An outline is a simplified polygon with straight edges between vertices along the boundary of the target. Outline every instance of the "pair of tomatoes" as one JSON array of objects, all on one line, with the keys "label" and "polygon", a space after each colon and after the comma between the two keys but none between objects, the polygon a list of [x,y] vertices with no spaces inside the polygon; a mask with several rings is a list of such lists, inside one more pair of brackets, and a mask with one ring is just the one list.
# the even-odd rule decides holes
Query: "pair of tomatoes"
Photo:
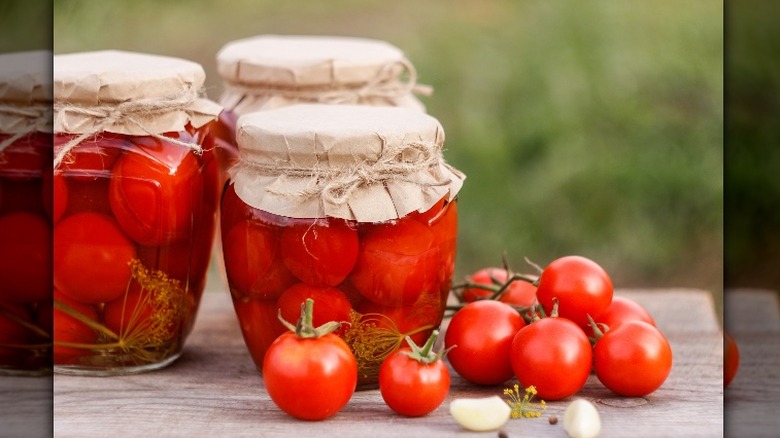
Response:
[{"label": "pair of tomatoes", "polygon": [[[260,368],[267,348],[284,329],[275,317],[279,309],[285,319],[294,320],[304,299],[311,298],[318,302],[313,317],[316,325],[331,321],[350,321],[355,314],[381,315],[382,322],[400,333],[414,333],[420,343],[441,320],[454,268],[457,204],[442,200],[424,212],[415,212],[401,219],[380,223],[364,223],[329,217],[317,219],[295,219],[268,213],[248,205],[237,195],[235,185],[229,183],[224,190],[221,208],[221,220],[224,264],[234,304],[247,346],[256,365]],[[344,334],[345,326],[337,334]],[[430,326],[426,331],[418,328]]]},{"label": "pair of tomatoes", "polygon": [[[207,130],[187,127],[184,131],[164,134],[179,141],[203,146],[203,153],[196,153],[188,147],[152,137],[103,133],[83,141],[71,149],[54,171],[52,183],[53,261],[53,282],[55,290],[55,363],[76,364],[94,353],[88,349],[79,349],[65,345],[111,343],[122,336],[129,321],[137,326],[152,325],[152,312],[145,308],[147,300],[140,300],[142,288],[131,270],[131,263],[138,262],[145,270],[180,285],[172,301],[183,304],[186,310],[168,313],[177,329],[168,334],[169,341],[186,336],[192,329],[195,310],[205,284],[217,212],[218,192],[217,181],[218,169]],[[55,148],[67,145],[75,136],[61,134],[54,137]],[[137,340],[145,345],[147,340]]]},{"label": "pair of tomatoes", "polygon": [[[542,270],[536,284],[535,298],[547,316],[541,319],[535,310],[529,311],[527,300],[520,304],[489,300],[477,300],[458,310],[450,322],[445,339],[445,346],[458,345],[448,356],[453,368],[466,379],[477,384],[499,384],[515,376],[523,386],[535,386],[540,397],[550,400],[562,399],[578,392],[584,385],[592,368],[603,384],[617,394],[627,396],[643,396],[655,391],[665,380],[671,370],[672,356],[668,341],[656,327],[650,315],[637,303],[621,297],[613,297],[613,287],[610,277],[598,264],[584,257],[568,256],[555,260]],[[595,345],[591,345],[589,335],[594,336],[590,316],[598,327],[609,328],[605,333],[600,329],[596,331]]]}]

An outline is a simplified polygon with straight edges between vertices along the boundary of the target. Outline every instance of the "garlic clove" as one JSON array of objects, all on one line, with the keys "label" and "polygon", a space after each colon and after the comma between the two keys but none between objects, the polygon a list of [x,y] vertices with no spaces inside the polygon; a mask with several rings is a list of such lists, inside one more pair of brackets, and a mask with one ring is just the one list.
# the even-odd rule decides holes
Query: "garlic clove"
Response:
[{"label": "garlic clove", "polygon": [[570,403],[565,412],[564,419],[564,429],[571,438],[593,438],[599,435],[601,425],[599,414],[595,406],[590,402],[584,399],[576,399]]},{"label": "garlic clove", "polygon": [[511,413],[511,409],[507,403],[498,396],[483,398],[462,398],[453,400],[450,404],[450,412],[453,417],[460,425],[469,430],[474,431],[486,431],[495,430],[506,424],[510,417]]}]

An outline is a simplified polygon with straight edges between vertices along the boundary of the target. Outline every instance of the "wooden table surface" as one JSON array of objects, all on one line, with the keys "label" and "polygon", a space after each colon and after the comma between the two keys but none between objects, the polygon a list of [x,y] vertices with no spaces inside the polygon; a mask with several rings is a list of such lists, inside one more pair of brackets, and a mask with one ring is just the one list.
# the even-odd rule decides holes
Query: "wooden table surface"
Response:
[{"label": "wooden table surface", "polygon": [[[103,378],[54,375],[54,431],[56,437],[150,437],[259,436],[376,437],[388,436],[425,437],[453,436],[494,437],[498,432],[472,433],[461,428],[448,413],[449,402],[454,398],[502,395],[502,387],[480,387],[469,384],[454,373],[450,394],[442,406],[428,416],[411,419],[397,416],[384,404],[378,390],[358,391],[340,413],[322,422],[306,422],[293,419],[277,409],[264,390],[262,380],[245,348],[228,294],[221,291],[211,291],[204,294],[201,312],[181,358],[166,369],[139,375]],[[617,290],[617,294],[635,299],[648,309],[673,346],[674,362],[670,376],[660,389],[645,398],[621,398],[606,390],[593,375],[578,396],[595,402],[602,419],[602,437],[723,436],[724,425],[722,377],[723,342],[711,295],[704,291],[687,289],[659,290]],[[562,421],[564,411],[571,399],[550,402],[543,418],[510,420],[503,429],[509,437],[532,436],[566,437],[561,421],[551,426],[546,416],[555,415]],[[729,390],[736,392],[747,379],[739,378]]]}]

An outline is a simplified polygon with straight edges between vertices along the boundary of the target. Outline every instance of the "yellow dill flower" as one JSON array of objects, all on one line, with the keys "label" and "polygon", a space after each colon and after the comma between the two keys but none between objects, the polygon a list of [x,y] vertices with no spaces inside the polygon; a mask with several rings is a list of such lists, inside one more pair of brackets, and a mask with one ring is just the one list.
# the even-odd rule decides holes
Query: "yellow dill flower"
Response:
[{"label": "yellow dill flower", "polygon": [[546,410],[546,403],[543,399],[538,402],[532,401],[537,392],[536,388],[532,385],[524,389],[522,396],[521,394],[519,384],[516,384],[511,388],[504,389],[503,393],[508,396],[507,404],[511,407],[511,418],[536,418],[541,417],[542,411]]}]

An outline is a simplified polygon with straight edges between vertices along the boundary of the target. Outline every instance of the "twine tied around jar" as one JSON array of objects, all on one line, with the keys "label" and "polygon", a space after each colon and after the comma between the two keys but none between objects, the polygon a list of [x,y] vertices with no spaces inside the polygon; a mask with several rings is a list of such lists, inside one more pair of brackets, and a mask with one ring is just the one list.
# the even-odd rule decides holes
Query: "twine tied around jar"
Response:
[{"label": "twine tied around jar", "polygon": [[21,106],[6,104],[0,104],[0,115],[13,120],[14,129],[9,130],[8,134],[13,134],[0,143],[0,152],[18,140],[36,131],[51,132],[51,120],[52,110],[51,105],[27,105]]},{"label": "twine tied around jar", "polygon": [[[318,195],[323,202],[335,205],[344,205],[358,188],[382,184],[389,181],[403,181],[426,187],[445,186],[451,184],[451,179],[442,174],[441,165],[459,177],[462,173],[445,162],[440,148],[432,142],[416,141],[394,146],[387,146],[376,160],[365,160],[356,164],[334,168],[316,167],[305,168],[280,164],[269,164],[241,162],[236,167],[248,166],[254,171],[267,176],[283,176],[295,178],[313,179],[313,184],[305,189],[291,192],[283,189],[284,185],[266,187],[268,192],[294,200],[305,200]],[[433,179],[424,177],[413,178],[423,173],[430,175]]]},{"label": "twine tied around jar", "polygon": [[[411,62],[405,59],[401,59],[384,65],[372,80],[358,87],[340,86],[335,85],[303,87],[297,88],[273,87],[232,83],[225,84],[227,91],[238,94],[257,96],[271,96],[275,95],[304,102],[335,104],[354,104],[359,103],[364,99],[375,97],[392,99],[402,97],[411,93],[430,97],[433,91],[431,86],[417,83],[417,72]],[[401,79],[405,71],[407,75],[406,81]]]},{"label": "twine tied around jar", "polygon": [[88,117],[97,121],[91,128],[75,137],[65,144],[56,148],[54,158],[54,168],[58,167],[71,150],[88,138],[105,130],[120,121],[134,125],[149,135],[162,141],[179,145],[190,149],[199,154],[203,151],[200,145],[181,141],[174,138],[167,137],[146,127],[142,120],[147,117],[174,111],[182,111],[189,112],[193,104],[199,99],[201,92],[194,89],[188,89],[178,94],[167,97],[159,97],[131,100],[118,103],[89,106],[76,105],[71,103],[54,103],[55,118],[73,114]]}]

